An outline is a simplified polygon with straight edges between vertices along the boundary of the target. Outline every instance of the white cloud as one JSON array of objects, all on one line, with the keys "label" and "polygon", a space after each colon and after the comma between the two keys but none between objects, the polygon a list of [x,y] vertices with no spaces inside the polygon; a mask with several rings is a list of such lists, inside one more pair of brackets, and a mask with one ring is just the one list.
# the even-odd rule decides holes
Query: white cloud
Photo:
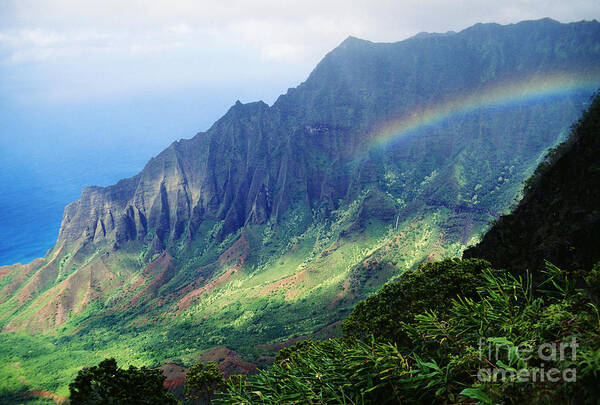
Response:
[{"label": "white cloud", "polygon": [[284,44],[276,44],[268,45],[263,48],[261,53],[263,57],[267,60],[277,61],[301,60],[305,58],[306,48],[301,46],[297,46],[290,44],[282,43]]},{"label": "white cloud", "polygon": [[494,22],[507,23],[548,16],[563,21],[600,18],[600,3],[596,0],[508,0],[499,3],[477,0],[407,0],[403,1],[373,0],[341,1],[238,0],[217,2],[191,0],[3,0],[0,5],[0,65],[0,69],[20,69],[24,66],[35,67],[26,71],[36,72],[39,91],[51,94],[79,94],[82,98],[101,93],[136,91],[162,86],[192,86],[201,83],[227,83],[244,86],[278,77],[292,86],[302,80],[323,55],[349,35],[377,41],[397,41],[422,31],[439,32],[462,29],[477,22]]}]

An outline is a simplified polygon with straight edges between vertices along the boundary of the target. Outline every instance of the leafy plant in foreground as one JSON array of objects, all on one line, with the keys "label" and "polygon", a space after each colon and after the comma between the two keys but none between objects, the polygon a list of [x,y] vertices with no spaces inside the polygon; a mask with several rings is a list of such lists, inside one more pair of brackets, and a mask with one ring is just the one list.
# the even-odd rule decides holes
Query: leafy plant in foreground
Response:
[{"label": "leafy plant in foreground", "polygon": [[[486,268],[481,271],[473,297],[457,296],[446,301],[446,307],[434,306],[411,316],[406,315],[398,328],[406,345],[398,345],[377,339],[359,340],[351,336],[321,342],[305,341],[283,351],[275,364],[243,382],[229,383],[219,398],[219,403],[264,404],[292,404],[451,403],[477,401],[484,404],[559,403],[571,404],[593,403],[599,394],[597,379],[600,374],[600,318],[597,311],[597,286],[590,281],[595,280],[594,271],[588,273],[585,284],[548,263],[545,283],[537,290],[530,276],[522,277]],[[580,345],[575,352],[572,345],[563,356],[544,358],[536,351],[534,356],[523,357],[523,348],[557,347],[575,341]],[[551,369],[563,377],[557,381],[533,377]],[[381,312],[386,311],[379,296],[370,301]],[[452,285],[439,284],[436,294],[442,297]],[[448,267],[452,263],[459,269],[468,264],[457,261],[444,263]],[[576,371],[576,379],[571,379],[565,371]],[[403,291],[409,291],[413,285],[405,282]],[[581,283],[584,288],[570,288]],[[525,382],[520,375],[530,376]],[[401,312],[400,308],[393,308],[394,313]]]},{"label": "leafy plant in foreground", "polygon": [[372,334],[377,340],[396,342],[401,345],[410,344],[404,324],[413,322],[415,314],[433,310],[444,312],[449,308],[450,300],[458,296],[467,297],[475,297],[477,293],[477,287],[481,284],[484,270],[490,268],[489,262],[477,259],[465,260],[448,259],[419,266],[416,270],[403,273],[399,281],[386,284],[378,293],[357,304],[353,311],[342,323],[344,335],[361,339],[367,339]]}]

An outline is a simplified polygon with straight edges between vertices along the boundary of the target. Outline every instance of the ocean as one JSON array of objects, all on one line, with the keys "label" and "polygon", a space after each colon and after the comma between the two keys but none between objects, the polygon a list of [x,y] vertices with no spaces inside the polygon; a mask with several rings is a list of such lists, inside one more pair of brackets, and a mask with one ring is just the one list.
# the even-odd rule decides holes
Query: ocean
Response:
[{"label": "ocean", "polygon": [[78,199],[83,188],[90,185],[105,186],[116,183],[120,179],[134,175],[142,169],[147,161],[177,139],[193,137],[199,130],[206,130],[232,104],[232,100],[207,100],[201,104],[194,96],[176,94],[162,99],[150,98],[106,103],[82,104],[63,106],[27,106],[7,103],[0,100],[0,266],[21,262],[26,263],[45,254],[54,244],[57,238],[64,208],[69,203]]},{"label": "ocean", "polygon": [[42,151],[57,149],[51,145],[38,143],[39,154],[23,153],[5,148],[0,159],[0,183],[1,187],[0,204],[0,265],[11,264],[17,262],[26,263],[45,254],[54,244],[56,240],[64,208],[69,203],[78,199],[82,189],[89,185],[108,185],[138,172],[144,164],[157,150],[142,144],[132,142],[131,148],[94,148],[92,144],[88,149],[70,148],[65,144],[62,151],[46,155]]}]

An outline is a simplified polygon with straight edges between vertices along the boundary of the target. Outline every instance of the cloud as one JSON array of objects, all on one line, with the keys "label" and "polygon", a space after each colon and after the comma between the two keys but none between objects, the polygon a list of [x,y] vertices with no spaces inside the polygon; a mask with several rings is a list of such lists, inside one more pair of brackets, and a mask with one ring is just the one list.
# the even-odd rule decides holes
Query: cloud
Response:
[{"label": "cloud", "polygon": [[[600,18],[600,4],[595,0],[506,0],[500,3],[475,0],[409,0],[401,1],[373,0],[341,1],[236,0],[217,2],[190,0],[154,0],[150,2],[137,0],[2,0],[0,9],[0,74],[9,70],[27,72],[38,94],[54,95],[67,94],[85,97],[144,90],[162,86],[177,86],[181,87],[225,83],[242,86],[258,86],[274,78],[293,85],[304,79],[314,65],[329,51],[349,35],[377,41],[397,41],[422,31],[437,32],[462,29],[477,22],[491,22],[508,23],[547,16],[563,21]],[[22,83],[27,79],[22,72]]]}]

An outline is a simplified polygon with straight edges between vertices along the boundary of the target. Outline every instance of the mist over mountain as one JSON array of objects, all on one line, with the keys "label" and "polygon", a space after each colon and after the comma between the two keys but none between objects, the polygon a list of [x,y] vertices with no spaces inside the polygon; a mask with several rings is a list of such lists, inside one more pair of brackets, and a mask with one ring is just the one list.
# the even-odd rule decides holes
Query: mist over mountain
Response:
[{"label": "mist over mountain", "polygon": [[[598,312],[600,261],[597,246],[598,168],[600,145],[600,96],[596,94],[565,142],[551,151],[528,180],[523,199],[511,213],[500,218],[485,235],[481,243],[465,252],[466,259],[451,258],[422,264],[358,303],[342,323],[342,337],[322,340],[304,339],[278,353],[274,364],[263,368],[259,375],[247,377],[244,384],[229,384],[215,395],[219,403],[257,403],[276,404],[293,401],[297,398],[328,404],[353,402],[370,403],[445,404],[450,402],[491,404],[500,403],[542,403],[593,404],[598,397],[597,377],[599,365],[589,361],[599,350]],[[545,356],[542,350],[553,345],[566,349],[570,342],[577,345],[568,356]],[[508,347],[515,354],[522,345],[540,346],[526,361],[522,356],[500,351]],[[543,263],[544,257],[562,265]],[[504,361],[518,367],[518,373]],[[496,378],[481,378],[488,373]]]},{"label": "mist over mountain", "polygon": [[[143,240],[151,235],[159,249],[180,238],[193,239],[198,225],[205,220],[224,221],[220,237],[234,232],[249,223],[261,224],[272,218],[276,221],[297,199],[308,210],[318,206],[335,210],[341,200],[353,199],[365,184],[383,181],[374,173],[367,173],[366,167],[373,164],[387,171],[391,159],[400,166],[407,148],[394,147],[389,156],[369,156],[351,167],[359,151],[366,148],[376,125],[483,89],[491,83],[538,77],[555,72],[586,74],[596,71],[596,54],[587,54],[586,44],[592,48],[598,36],[597,23],[563,25],[549,20],[504,27],[495,24],[477,25],[456,35],[415,38],[395,44],[376,44],[350,37],[323,59],[305,83],[283,95],[270,107],[263,103],[237,104],[205,134],[198,134],[191,140],[178,142],[151,161],[139,175],[108,188],[90,188],[85,190],[80,201],[66,208],[58,243]],[[530,131],[522,125],[531,122],[532,106],[530,111],[507,111],[516,126],[500,134],[493,128],[489,137],[473,131],[478,117],[466,117],[457,134],[445,134],[447,147],[434,147],[425,140],[416,140],[427,154],[441,163],[454,155],[469,142],[479,142],[484,154],[494,140],[517,143],[515,153],[537,153],[557,140],[555,121],[541,120],[550,125],[546,129],[536,128],[538,135],[523,134]],[[512,160],[524,168],[532,164],[514,156]],[[430,167],[419,167],[418,180],[422,179]],[[519,145],[517,137],[531,137],[529,144]],[[582,105],[573,105],[571,122]],[[577,43],[576,49],[563,48],[570,42]],[[510,162],[507,157],[496,156],[497,161]],[[413,159],[423,161],[422,156],[412,154]],[[508,152],[497,146],[495,153]],[[350,180],[359,178],[362,185]]]},{"label": "mist over mountain", "polygon": [[597,96],[594,103],[577,124],[568,140],[552,149],[527,182],[523,198],[511,213],[498,218],[479,243],[463,252],[466,258],[482,258],[514,273],[523,274],[529,271],[540,277],[539,271],[544,268],[547,261],[567,271],[590,270],[600,259],[600,253],[596,236],[600,230],[600,167],[598,163],[598,151],[600,147],[600,100]]},{"label": "mist over mountain", "polygon": [[[164,364],[172,360],[186,365],[208,350],[226,350],[225,360],[249,368],[238,356],[257,364],[269,363],[273,350],[302,336],[329,336],[356,302],[422,262],[459,255],[468,244],[474,243],[488,222],[507,210],[548,148],[562,141],[600,83],[600,24],[596,21],[565,24],[546,19],[509,25],[479,24],[457,33],[419,35],[398,43],[375,43],[351,37],[327,54],[303,83],[280,96],[274,104],[238,102],[207,131],[176,142],[148,162],[140,173],[108,187],[89,187],[65,209],[56,245],[47,255],[28,264],[0,267],[0,344],[10,358],[28,368],[68,347],[75,363],[89,364],[108,354],[133,363]],[[34,380],[42,388],[63,393],[74,371],[66,370],[51,378]],[[23,331],[43,349],[24,356],[16,343]],[[54,365],[45,369],[53,376]]]}]

